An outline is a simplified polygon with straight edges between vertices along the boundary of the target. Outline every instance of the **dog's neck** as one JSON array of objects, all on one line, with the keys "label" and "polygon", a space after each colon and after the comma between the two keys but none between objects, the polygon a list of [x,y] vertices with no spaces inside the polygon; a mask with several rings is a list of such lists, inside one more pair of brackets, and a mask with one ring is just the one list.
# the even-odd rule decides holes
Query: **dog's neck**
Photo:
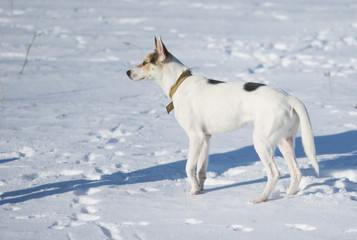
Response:
[{"label": "dog's neck", "polygon": [[171,88],[175,85],[178,79],[181,75],[184,72],[189,69],[188,67],[183,64],[178,60],[174,57],[171,58],[169,62],[165,63],[163,67],[163,71],[162,78],[156,80],[163,90],[165,94],[169,97],[170,97],[170,92]]}]

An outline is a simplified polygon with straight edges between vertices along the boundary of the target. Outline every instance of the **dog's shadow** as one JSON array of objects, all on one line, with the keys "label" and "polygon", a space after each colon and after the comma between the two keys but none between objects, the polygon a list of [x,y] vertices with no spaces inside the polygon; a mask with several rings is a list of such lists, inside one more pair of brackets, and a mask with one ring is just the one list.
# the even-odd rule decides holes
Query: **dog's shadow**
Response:
[{"label": "dog's shadow", "polygon": [[[104,186],[133,184],[160,181],[163,180],[176,180],[186,176],[184,171],[186,160],[182,160],[174,162],[150,167],[126,173],[120,172],[102,176],[100,180],[93,180],[81,179],[51,183],[29,188],[6,192],[1,195],[0,205],[8,203],[17,203],[72,191],[84,191],[88,189]],[[336,171],[357,170],[357,131],[350,131],[339,134],[315,137],[315,142],[317,151],[317,155],[332,155],[337,157],[329,157],[324,160],[320,161],[320,176],[325,177],[332,176]],[[241,166],[248,166],[253,164],[259,160],[253,146],[248,146],[234,151],[210,155],[208,171],[213,172],[218,176],[230,169]],[[265,181],[265,177],[260,179],[207,189],[207,192],[220,190],[226,188],[252,184]],[[301,142],[301,138],[297,138],[296,145],[296,157],[305,157]],[[311,169],[303,169],[303,175],[314,175],[312,167]],[[351,181],[352,189],[357,189],[357,183]],[[0,163],[6,163],[6,160]],[[308,188],[314,186],[306,186]]]}]

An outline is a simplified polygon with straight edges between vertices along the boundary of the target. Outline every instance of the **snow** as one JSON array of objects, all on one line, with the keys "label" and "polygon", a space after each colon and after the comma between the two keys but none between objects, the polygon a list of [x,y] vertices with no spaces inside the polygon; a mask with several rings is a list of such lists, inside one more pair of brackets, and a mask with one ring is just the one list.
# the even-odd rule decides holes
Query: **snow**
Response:
[{"label": "snow", "polygon": [[[71,1],[18,0],[0,2],[0,224],[0,239],[277,239],[357,239],[357,52],[357,3],[348,0],[288,1],[195,1],[83,0]],[[289,184],[288,168],[280,154],[275,155],[282,176],[268,202],[256,206],[250,202],[262,192],[266,181],[265,172],[252,146],[252,126],[212,137],[207,185],[204,195],[191,196],[187,191],[189,187],[184,170],[188,149],[187,137],[175,121],[173,114],[167,115],[164,108],[169,102],[158,85],[149,81],[137,83],[128,79],[125,72],[154,49],[153,35],[161,35],[168,49],[197,74],[225,81],[257,81],[285,89],[302,100],[309,111],[314,131],[321,176],[316,176],[302,149],[301,138],[297,138],[296,155],[304,176],[296,196],[287,197],[285,192]],[[35,32],[37,33],[28,55],[28,62],[20,75],[27,51]]]}]

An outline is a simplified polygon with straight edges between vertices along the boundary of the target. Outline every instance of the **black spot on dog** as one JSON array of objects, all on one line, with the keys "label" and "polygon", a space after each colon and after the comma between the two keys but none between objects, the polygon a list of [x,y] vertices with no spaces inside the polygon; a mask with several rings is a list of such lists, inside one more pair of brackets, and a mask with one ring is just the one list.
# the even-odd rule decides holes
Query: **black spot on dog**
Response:
[{"label": "black spot on dog", "polygon": [[254,91],[260,87],[265,86],[267,85],[260,83],[248,82],[244,84],[244,90],[249,92]]},{"label": "black spot on dog", "polygon": [[208,79],[208,83],[211,84],[216,84],[225,83],[225,82],[217,80],[212,79]]}]

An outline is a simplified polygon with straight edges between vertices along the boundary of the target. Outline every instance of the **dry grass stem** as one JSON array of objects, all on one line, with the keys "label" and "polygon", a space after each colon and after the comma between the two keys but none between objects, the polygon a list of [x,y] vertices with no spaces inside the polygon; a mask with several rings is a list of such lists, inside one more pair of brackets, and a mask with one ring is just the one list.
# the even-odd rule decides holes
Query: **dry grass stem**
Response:
[{"label": "dry grass stem", "polygon": [[24,63],[20,72],[20,74],[22,74],[24,70],[26,65],[27,65],[28,61],[29,52],[30,52],[32,46],[37,35],[37,32],[35,32],[33,36],[32,40],[27,48],[26,56],[24,62]]}]

